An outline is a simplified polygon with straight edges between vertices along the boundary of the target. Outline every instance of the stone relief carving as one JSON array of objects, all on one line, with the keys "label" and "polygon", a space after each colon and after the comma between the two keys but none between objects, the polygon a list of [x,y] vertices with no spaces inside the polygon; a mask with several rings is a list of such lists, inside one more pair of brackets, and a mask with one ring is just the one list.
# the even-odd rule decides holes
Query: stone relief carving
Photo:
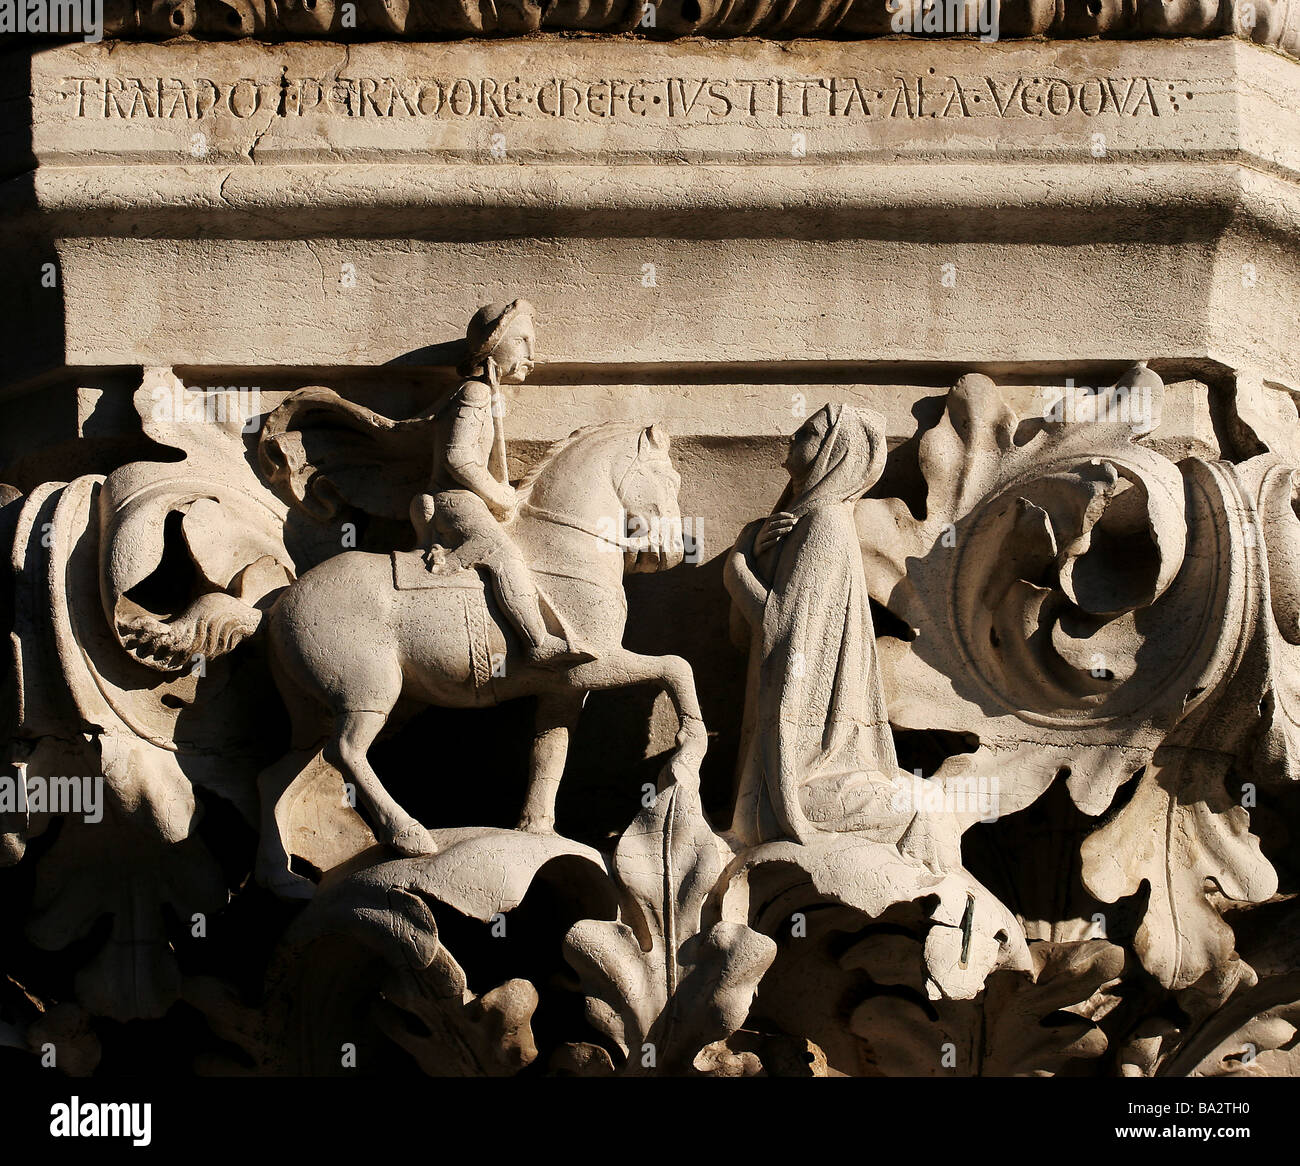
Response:
[{"label": "stone relief carving", "polygon": [[[739,616],[751,627],[750,668],[731,838],[747,880],[768,863],[791,863],[809,876],[818,892],[875,918],[897,903],[934,894],[940,904],[926,949],[927,985],[933,996],[968,996],[994,965],[1029,966],[1018,926],[1002,906],[961,870],[960,824],[953,813],[928,814],[929,782],[909,782],[899,769],[891,736],[853,510],[884,469],[885,439],[880,417],[842,404],[822,408],[792,436],[785,464],[791,479],[770,518],[746,526],[728,560],[725,578]],[[962,940],[955,959],[951,944],[958,924]]]},{"label": "stone relief carving", "polygon": [[88,823],[86,814],[55,814],[31,801],[0,815],[1,852],[12,863],[58,819],[62,828],[39,862],[29,936],[38,947],[56,951],[89,934],[105,915],[113,920],[113,932],[77,974],[77,999],[94,1013],[116,1018],[162,1015],[179,994],[180,978],[164,929],[163,910],[218,912],[226,903],[225,879],[197,828],[200,791],[224,800],[252,821],[256,801],[240,772],[262,749],[257,711],[268,692],[234,651],[258,627],[265,607],[294,572],[282,539],[284,510],[242,459],[241,418],[199,426],[160,421],[156,401],[185,399],[185,389],[168,372],[155,371],[134,395],[146,435],[182,459],[129,463],[111,474],[45,484],[27,497],[12,500],[13,636],[16,724],[10,757],[18,775],[103,775],[102,821]]},{"label": "stone relief carving", "polygon": [[[174,423],[193,395],[169,369],[150,370],[133,400],[145,435],[170,456],[3,497],[12,554],[12,768],[22,803],[0,805],[0,857],[34,873],[27,942],[80,960],[69,998],[35,984],[0,1002],[0,1039],[23,1048],[59,1039],[68,1072],[91,1072],[99,1056],[95,1021],[158,1017],[183,999],[228,1049],[204,1062],[206,1072],[337,1073],[340,1042],[361,1040],[375,1062],[453,1075],[700,1075],[1245,1074],[1289,1071],[1298,1008],[1291,922],[1275,868],[1285,785],[1295,777],[1297,483],[1287,452],[1175,448],[1160,434],[1165,383],[1142,363],[1116,381],[1021,418],[989,376],[963,374],[893,452],[880,415],[840,401],[816,410],[788,437],[785,492],[722,555],[732,626],[700,630],[748,654],[730,825],[718,830],[701,796],[707,735],[690,663],[627,649],[626,577],[684,568],[679,474],[667,435],[653,418],[592,423],[549,446],[510,484],[503,385],[522,386],[534,364],[534,312],[521,300],[481,308],[470,324],[460,377],[424,415],[393,421],[323,386],[293,390],[255,426],[239,415]],[[586,694],[636,685],[667,693],[679,730],[636,814],[600,846],[566,837],[555,803]],[[465,714],[534,697],[525,795],[516,827],[424,821],[401,803],[421,785],[475,783],[472,740],[442,750],[412,716],[425,705]],[[176,920],[231,920],[256,909],[276,912],[260,988],[188,967]],[[103,775],[101,818],[33,800],[41,781],[77,772]],[[298,532],[370,515],[385,547],[330,549]],[[385,771],[375,754],[398,727],[422,741],[420,772]],[[926,777],[899,762],[903,738],[937,748]],[[266,733],[267,709],[283,704],[287,732]]]},{"label": "stone relief carving", "polygon": [[844,36],[861,38],[906,33],[929,36],[994,32],[994,37],[1207,37],[1233,35],[1295,53],[1300,42],[1295,9],[1289,0],[1226,0],[1172,4],[1143,0],[1134,4],[1059,5],[1040,0],[971,0],[960,7],[962,25],[954,31],[940,6],[913,0],[865,0],[835,5],[778,5],[766,0],[722,3],[715,0],[670,0],[652,5],[652,18],[641,0],[543,4],[528,0],[486,5],[428,0],[362,3],[349,24],[335,0],[224,0],[210,7],[188,0],[108,0],[105,25],[109,36],[165,38],[190,34],[215,38],[250,36],[303,38],[332,37],[407,37],[426,40],[479,36],[517,36],[542,29],[614,33],[643,32],[649,36],[768,37]]}]

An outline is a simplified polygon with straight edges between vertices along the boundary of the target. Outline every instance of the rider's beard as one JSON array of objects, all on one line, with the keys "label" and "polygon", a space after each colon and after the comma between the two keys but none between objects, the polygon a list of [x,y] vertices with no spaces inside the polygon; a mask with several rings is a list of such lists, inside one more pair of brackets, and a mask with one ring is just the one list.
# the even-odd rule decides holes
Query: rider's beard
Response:
[{"label": "rider's beard", "polygon": [[506,369],[500,371],[498,375],[500,383],[517,384],[522,384],[533,368],[532,362],[524,360],[514,362]]}]

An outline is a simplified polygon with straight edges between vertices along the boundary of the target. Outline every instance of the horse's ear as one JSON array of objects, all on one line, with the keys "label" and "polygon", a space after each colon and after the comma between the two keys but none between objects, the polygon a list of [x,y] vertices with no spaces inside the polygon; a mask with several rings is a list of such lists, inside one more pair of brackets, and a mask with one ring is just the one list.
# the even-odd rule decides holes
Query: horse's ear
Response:
[{"label": "horse's ear", "polygon": [[656,424],[652,424],[643,431],[640,438],[638,448],[638,453],[657,452],[666,452],[670,445],[669,435]]}]

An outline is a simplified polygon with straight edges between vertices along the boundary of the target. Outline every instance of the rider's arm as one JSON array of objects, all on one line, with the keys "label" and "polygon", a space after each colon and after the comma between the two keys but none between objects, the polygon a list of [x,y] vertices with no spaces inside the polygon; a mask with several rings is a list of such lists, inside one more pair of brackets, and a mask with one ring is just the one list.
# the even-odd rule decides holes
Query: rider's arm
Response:
[{"label": "rider's arm", "polygon": [[493,397],[488,386],[476,381],[468,381],[462,388],[452,421],[445,457],[445,470],[456,482],[477,495],[495,512],[508,512],[514,504],[514,492],[508,483],[499,482],[487,469],[483,438],[492,430],[491,406]]}]

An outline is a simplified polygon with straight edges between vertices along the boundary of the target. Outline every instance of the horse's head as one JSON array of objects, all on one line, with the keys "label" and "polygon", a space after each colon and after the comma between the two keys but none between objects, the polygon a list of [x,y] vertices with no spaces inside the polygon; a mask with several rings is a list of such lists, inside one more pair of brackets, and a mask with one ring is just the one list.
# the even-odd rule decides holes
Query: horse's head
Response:
[{"label": "horse's head", "polygon": [[675,567],[684,557],[683,532],[678,500],[680,478],[669,457],[669,437],[655,425],[647,427],[623,422],[608,422],[580,429],[556,444],[518,487],[526,503],[523,511],[547,521],[580,529],[623,551],[624,572],[651,572]]},{"label": "horse's head", "polygon": [[650,572],[672,568],[682,562],[684,555],[684,542],[678,495],[681,479],[669,457],[669,436],[653,424],[640,432],[632,462],[614,485],[624,517],[625,572]]}]

